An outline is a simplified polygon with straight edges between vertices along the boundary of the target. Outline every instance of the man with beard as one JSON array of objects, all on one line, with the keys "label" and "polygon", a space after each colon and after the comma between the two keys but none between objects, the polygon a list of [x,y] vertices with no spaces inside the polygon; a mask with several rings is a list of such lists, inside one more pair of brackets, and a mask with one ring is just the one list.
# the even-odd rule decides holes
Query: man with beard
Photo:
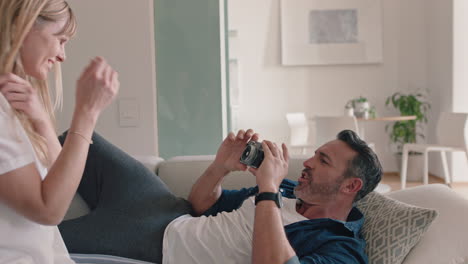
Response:
[{"label": "man with beard", "polygon": [[[336,140],[330,141],[316,150],[315,155],[304,162],[304,169],[297,183],[283,178],[288,174],[288,151],[284,143],[281,148],[268,141],[262,141],[265,157],[258,169],[248,168],[239,162],[239,158],[249,140],[258,140],[258,135],[249,130],[245,132],[240,130],[236,137],[232,132],[221,145],[214,161],[193,186],[189,199],[196,214],[202,217],[181,216],[170,223],[166,229],[163,244],[163,263],[221,263],[276,263],[367,263],[367,257],[365,253],[365,242],[360,235],[360,230],[364,220],[362,213],[352,205],[375,189],[381,178],[382,169],[376,154],[353,131],[345,130],[339,133]],[[257,186],[236,191],[222,190],[221,186],[224,176],[233,171],[247,169],[255,175]]]}]

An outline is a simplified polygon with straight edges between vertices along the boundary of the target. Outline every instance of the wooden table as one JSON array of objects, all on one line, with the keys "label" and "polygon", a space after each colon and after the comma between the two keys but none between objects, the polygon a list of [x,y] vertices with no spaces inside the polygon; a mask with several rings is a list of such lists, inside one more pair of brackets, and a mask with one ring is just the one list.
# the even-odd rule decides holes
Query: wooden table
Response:
[{"label": "wooden table", "polygon": [[362,118],[357,118],[357,120],[361,122],[362,121],[403,121],[416,120],[417,117],[414,115],[410,115],[412,116],[392,116],[384,117],[366,118],[368,119]]}]

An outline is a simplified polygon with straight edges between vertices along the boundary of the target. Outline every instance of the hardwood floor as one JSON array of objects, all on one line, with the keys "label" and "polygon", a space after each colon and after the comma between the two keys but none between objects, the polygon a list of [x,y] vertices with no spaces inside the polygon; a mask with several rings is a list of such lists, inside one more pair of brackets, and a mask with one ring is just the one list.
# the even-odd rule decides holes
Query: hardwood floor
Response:
[{"label": "hardwood floor", "polygon": [[[385,172],[383,178],[381,182],[389,185],[392,189],[392,191],[400,190],[401,189],[401,185],[399,173],[395,172]],[[468,182],[457,182],[452,184],[452,189],[463,196],[467,199],[468,199]],[[438,177],[437,177],[430,175],[429,179],[429,183],[439,183],[444,184],[444,180]],[[407,185],[407,188],[416,186],[424,184],[421,182],[423,181],[419,182],[407,182],[406,187]]]}]

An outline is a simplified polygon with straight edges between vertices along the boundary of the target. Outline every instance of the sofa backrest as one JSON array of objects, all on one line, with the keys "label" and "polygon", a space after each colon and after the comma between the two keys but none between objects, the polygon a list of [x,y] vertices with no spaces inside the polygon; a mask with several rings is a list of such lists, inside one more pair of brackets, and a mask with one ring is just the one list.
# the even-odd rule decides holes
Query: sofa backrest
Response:
[{"label": "sofa backrest", "polygon": [[[187,198],[194,183],[199,178],[214,159],[215,155],[210,155],[206,156],[181,156],[175,157],[160,163],[157,170],[157,174],[168,186],[171,191],[177,196]],[[256,185],[255,177],[248,171],[239,171],[237,172],[233,172],[226,176],[222,185],[224,189],[237,189],[245,187],[250,187]],[[296,180],[300,177],[303,167],[302,163],[306,160],[307,156],[294,156],[290,158],[289,167],[288,179]]]},{"label": "sofa backrest", "polygon": [[[166,184],[173,193],[178,197],[187,198],[190,192],[192,186],[195,182],[202,174],[214,159],[214,155],[206,156],[179,156],[166,160],[156,157],[134,157],[149,169],[155,172]],[[243,172],[234,172],[227,175],[223,184],[223,189],[239,189],[239,188],[255,186],[255,178],[249,171]],[[74,198],[66,215],[65,220],[73,219],[86,214],[90,212],[89,207],[77,193]],[[307,156],[294,156],[290,158],[288,179],[297,180],[300,175],[303,168],[302,162],[306,160]]]}]

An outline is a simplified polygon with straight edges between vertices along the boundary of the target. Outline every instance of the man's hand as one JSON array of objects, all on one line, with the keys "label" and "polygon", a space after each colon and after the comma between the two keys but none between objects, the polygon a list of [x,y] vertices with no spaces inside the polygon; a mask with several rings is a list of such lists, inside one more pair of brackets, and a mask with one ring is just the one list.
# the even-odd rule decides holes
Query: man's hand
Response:
[{"label": "man's hand", "polygon": [[288,172],[289,155],[287,147],[283,142],[282,146],[282,150],[274,143],[267,141],[263,141],[262,145],[264,152],[264,159],[262,163],[258,169],[251,168],[249,169],[256,177],[256,181],[259,188],[259,192],[278,192],[278,188],[282,181],[286,176]]},{"label": "man's hand", "polygon": [[216,203],[222,193],[221,185],[225,175],[226,175],[231,171],[242,170],[246,170],[246,166],[240,163],[240,158],[249,140],[258,140],[258,134],[255,134],[251,128],[246,132],[240,129],[236,136],[231,132],[222,143],[218,150],[214,161],[205,171],[202,176],[198,179],[192,187],[191,192],[188,198],[196,215],[200,215]]},{"label": "man's hand", "polygon": [[[281,211],[274,202],[266,200],[256,204],[253,237],[252,264],[263,263],[284,263],[295,255],[295,251],[291,246],[285,232],[281,214]],[[249,169],[256,177],[256,181],[259,188],[259,193],[266,192],[277,192],[280,184],[288,172],[288,163],[289,159],[288,150],[284,143],[282,146],[282,150],[275,144],[269,141],[263,141],[262,145],[264,152],[264,160],[258,169]]]},{"label": "man's hand", "polygon": [[248,131],[239,130],[236,137],[232,131],[226,138],[222,143],[217,152],[216,157],[212,165],[225,171],[226,173],[232,171],[246,170],[247,166],[241,163],[240,162],[240,158],[247,144],[250,140],[257,141],[260,136],[251,129],[246,130]]}]

